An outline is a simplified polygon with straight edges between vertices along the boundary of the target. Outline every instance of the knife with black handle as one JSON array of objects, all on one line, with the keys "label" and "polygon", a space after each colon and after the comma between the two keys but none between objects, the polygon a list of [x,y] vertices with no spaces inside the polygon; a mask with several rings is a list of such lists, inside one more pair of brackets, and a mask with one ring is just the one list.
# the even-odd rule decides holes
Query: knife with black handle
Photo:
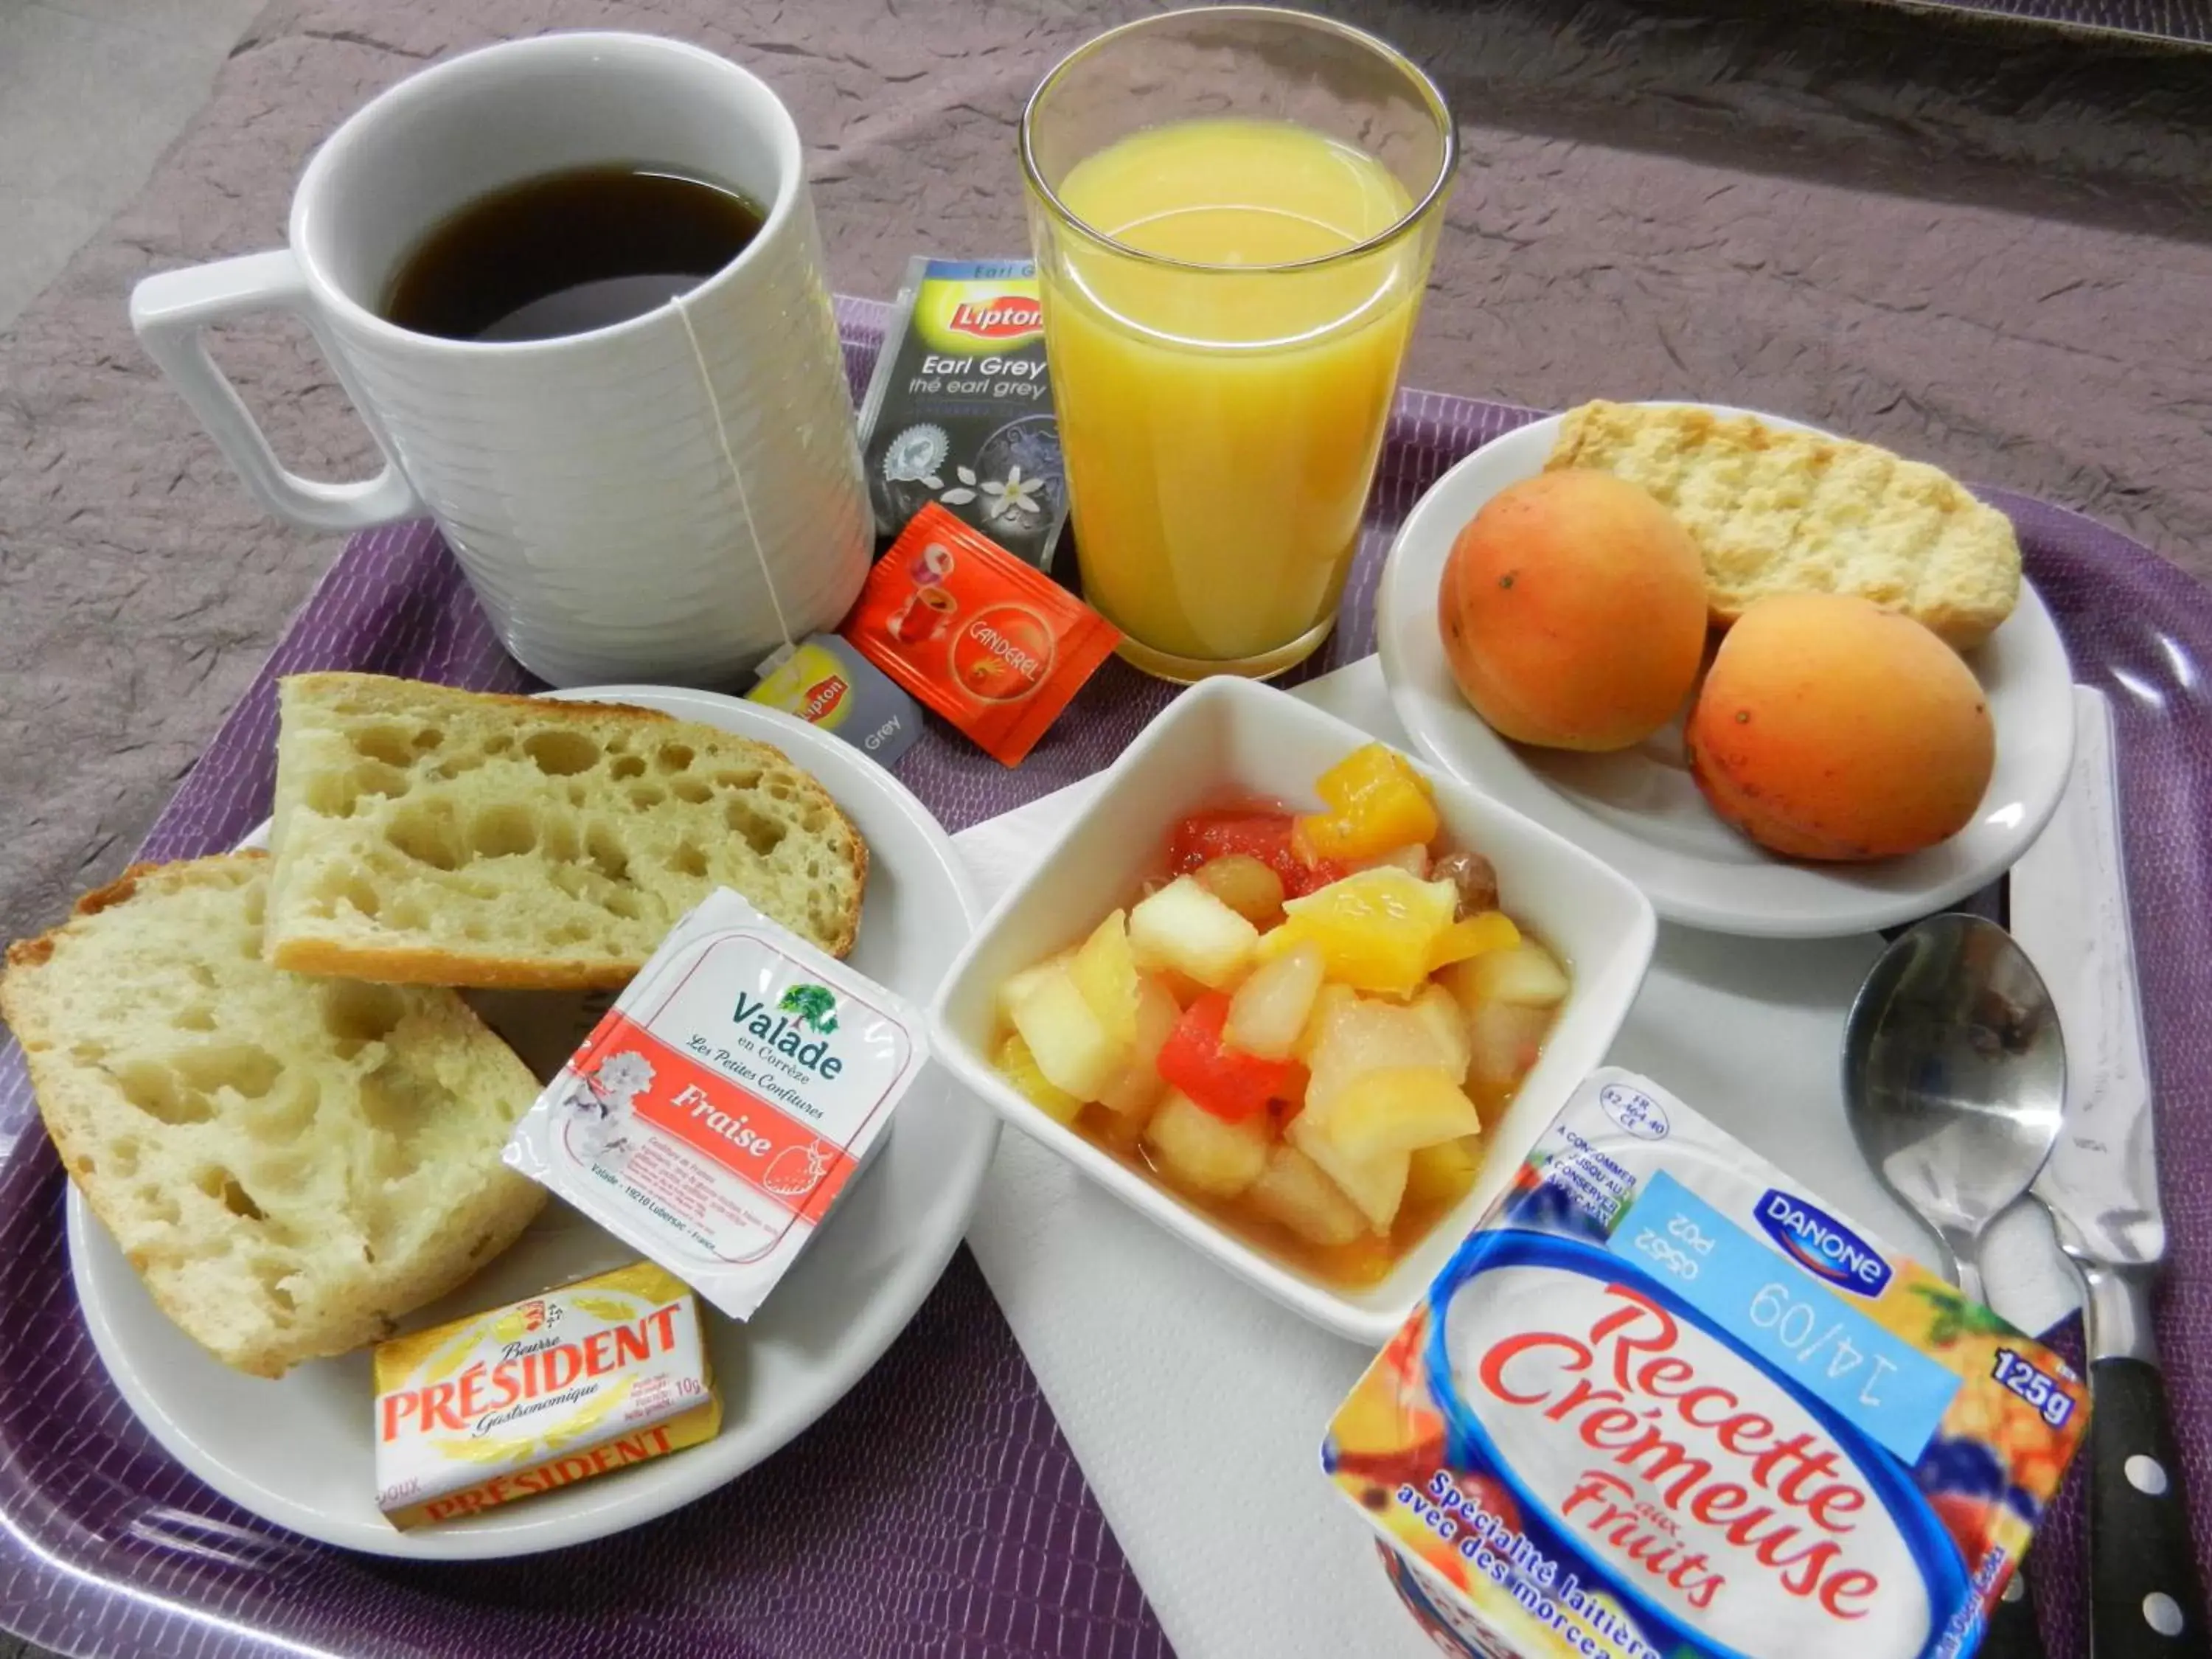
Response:
[{"label": "knife with black handle", "polygon": [[2095,1659],[2212,1659],[2196,1550],[2150,1318],[2148,1291],[2166,1249],[2156,1172],[2155,1125],[2118,817],[2118,789],[2110,708],[2101,694],[2077,688],[2074,772],[2057,816],[2011,873],[2011,931],[2033,960],[2054,997],[2068,1043],[2067,1125],[2031,1193],[2050,1213],[2061,1248],[2081,1273],[2092,1404],[2088,1439],[2092,1650]]},{"label": "knife with black handle", "polygon": [[2092,1335],[2090,1371],[2092,1390],[2090,1522],[2093,1650],[2096,1659],[2201,1659],[2212,1652],[2180,1462],[2140,1283],[2100,1285],[2100,1279],[2130,1277],[2102,1264],[2083,1264],[2090,1297],[2084,1311]]},{"label": "knife with black handle", "polygon": [[2044,1659],[2045,1652],[2029,1586],[2027,1562],[2022,1561],[1990,1613],[1982,1644],[1977,1651],[1981,1659]]}]

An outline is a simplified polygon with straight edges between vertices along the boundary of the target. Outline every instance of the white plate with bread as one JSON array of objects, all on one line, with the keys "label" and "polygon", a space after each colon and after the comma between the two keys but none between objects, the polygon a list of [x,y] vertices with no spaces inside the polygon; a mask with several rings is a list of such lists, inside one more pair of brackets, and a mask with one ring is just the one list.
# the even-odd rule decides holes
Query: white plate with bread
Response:
[{"label": "white plate with bread", "polygon": [[[1774,937],[1838,936],[1905,923],[1961,899],[2000,875],[2041,831],[2063,790],[2073,743],[2069,665],[2050,614],[2020,572],[2008,522],[1936,470],[1779,418],[1701,404],[1592,405],[1516,428],[1462,459],[1424,495],[1399,531],[1378,586],[1377,650],[1396,713],[1420,746],[1445,769],[1576,842],[1638,883],[1665,920],[1722,933]],[[1964,660],[1984,707],[1986,787],[1958,802],[1959,828],[1930,845],[1893,856],[1844,860],[1783,855],[1722,818],[1686,754],[1685,721],[1698,708],[1673,693],[1675,714],[1626,746],[1595,752],[1510,740],[1473,703],[1452,656],[1474,647],[1444,636],[1452,603],[1443,592],[1462,533],[1501,492],[1565,467],[1607,471],[1644,488],[1679,520],[1704,568],[1705,617],[1691,620],[1689,674],[1710,674],[1715,656],[1703,627],[1724,651],[1732,625],[1776,586],[1865,596],[1890,617],[1911,615]],[[1704,444],[1712,450],[1691,478],[1683,455]],[[1510,568],[1484,583],[1510,586]],[[1906,522],[1899,544],[1884,541]]]},{"label": "white plate with bread", "polygon": [[264,1518],[328,1543],[374,1553],[449,1560],[515,1555],[590,1540],[663,1514],[738,1476],[809,1425],[876,1362],[929,1291],[963,1233],[998,1133],[994,1115],[933,1070],[902,1102],[888,1143],[763,1310],[747,1325],[707,1314],[725,1427],[708,1443],[458,1522],[397,1532],[375,1505],[368,1347],[376,1339],[503,1304],[635,1259],[636,1255],[498,1163],[508,1126],[672,922],[714,884],[732,885],[787,925],[917,1002],[930,996],[978,919],[968,878],[940,825],[899,783],[856,750],[775,710],[707,692],[631,685],[496,701],[366,676],[307,676],[285,682],[273,857],[252,851],[140,872],[88,900],[70,924],[14,951],[0,999],[29,1056],[42,1109],[72,1174],[67,1222],[75,1282],[95,1346],[124,1395],[161,1444],[216,1490]]}]

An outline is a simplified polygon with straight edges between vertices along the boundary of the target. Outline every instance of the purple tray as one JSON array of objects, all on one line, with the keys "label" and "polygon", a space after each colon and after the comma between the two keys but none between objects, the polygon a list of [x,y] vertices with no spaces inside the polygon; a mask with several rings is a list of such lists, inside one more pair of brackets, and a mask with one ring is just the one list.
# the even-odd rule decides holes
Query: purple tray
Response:
[{"label": "purple tray", "polygon": [[[512,1563],[434,1567],[362,1558],[307,1542],[237,1510],[170,1462],[140,1430],[106,1379],[72,1304],[62,1229],[63,1182],[10,1047],[0,1048],[0,1325],[13,1339],[0,1347],[0,1624],[72,1655],[156,1656],[586,1654],[822,1659],[826,1656],[1166,1656],[1169,1647],[970,1257],[962,1250],[903,1339],[821,1425],[724,1492],[618,1540]],[[2131,873],[2138,895],[2185,896],[2136,907],[2175,1255],[2160,1310],[2160,1333],[2200,1538],[2212,1540],[2212,914],[2200,899],[2212,886],[2211,594],[2132,541],[2064,510],[2000,493],[2082,677],[2114,696]],[[344,665],[501,688],[528,683],[497,647],[435,534],[417,525],[356,538],[322,582],[148,840],[146,857],[179,857],[227,846],[264,814],[271,781],[274,674]],[[1097,675],[1020,770],[1010,773],[936,725],[897,767],[902,778],[955,830],[1098,769],[1115,757],[1173,694],[1114,661]],[[1421,493],[1451,462],[1534,411],[1411,392],[1401,397],[1337,636],[1306,674],[1343,665],[1371,649],[1373,579],[1391,532]],[[2046,1540],[2040,1602],[2057,1659],[2086,1655],[2078,1493],[2070,1486]],[[874,355],[884,307],[842,303],[855,385]]]}]

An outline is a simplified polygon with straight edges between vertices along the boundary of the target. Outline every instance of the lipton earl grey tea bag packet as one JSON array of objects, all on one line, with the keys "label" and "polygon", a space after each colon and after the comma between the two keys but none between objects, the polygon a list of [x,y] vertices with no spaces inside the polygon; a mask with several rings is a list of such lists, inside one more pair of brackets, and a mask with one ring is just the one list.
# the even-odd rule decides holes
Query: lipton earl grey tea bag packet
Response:
[{"label": "lipton earl grey tea bag packet", "polygon": [[787,712],[850,743],[887,768],[921,737],[923,724],[919,705],[844,638],[824,632],[775,653],[762,667],[759,682],[745,698]]},{"label": "lipton earl grey tea bag packet", "polygon": [[906,1002],[766,919],[735,892],[719,889],[681,921],[517,1126],[503,1153],[507,1165],[538,1181],[736,1319],[748,1318],[794,1261],[887,1133],[892,1111],[927,1060],[921,1018]]},{"label": "lipton earl grey tea bag packet", "polygon": [[2016,1568],[2087,1425],[2087,1391],[2058,1358],[1912,1261],[1894,1253],[1647,1079],[1610,1068],[1588,1078],[1332,1420],[1323,1467],[1389,1546],[1401,1596],[1443,1649],[1486,1659],[1957,1659],[1978,1642],[1985,1614]]},{"label": "lipton earl grey tea bag packet", "polygon": [[1049,386],[1037,281],[1031,259],[953,261],[919,256],[911,260],[861,410],[862,447],[879,538],[896,537],[923,506],[936,501],[1037,569],[1049,571],[1068,507],[1065,471]]}]

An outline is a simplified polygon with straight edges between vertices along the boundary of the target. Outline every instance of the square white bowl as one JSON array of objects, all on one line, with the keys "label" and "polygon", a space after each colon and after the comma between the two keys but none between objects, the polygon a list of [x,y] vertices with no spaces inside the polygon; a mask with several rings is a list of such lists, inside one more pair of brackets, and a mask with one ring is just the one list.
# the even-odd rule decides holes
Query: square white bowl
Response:
[{"label": "square white bowl", "polygon": [[1598,860],[1528,817],[1428,768],[1447,843],[1482,853],[1494,863],[1505,908],[1566,962],[1574,983],[1540,1056],[1507,1112],[1486,1137],[1486,1151],[1475,1186],[1380,1283],[1358,1291],[1334,1287],[1241,1240],[1195,1206],[1042,1112],[1000,1074],[991,1058],[1003,1035],[997,992],[1012,974],[1083,939],[1109,910],[1129,904],[1142,878],[1155,872],[1170,829],[1182,816],[1233,797],[1267,797],[1316,811],[1315,779],[1372,736],[1279,690],[1255,682],[1220,677],[1182,695],[1105,773],[1097,792],[988,917],[954,964],[930,1012],[936,1055],[1008,1122],[1066,1158],[1098,1183],[1256,1287],[1329,1330],[1378,1346],[1398,1328],[1435,1273],[1503,1189],[1579,1080],[1601,1062],[1642,982],[1655,945],[1655,911],[1639,890]]}]

